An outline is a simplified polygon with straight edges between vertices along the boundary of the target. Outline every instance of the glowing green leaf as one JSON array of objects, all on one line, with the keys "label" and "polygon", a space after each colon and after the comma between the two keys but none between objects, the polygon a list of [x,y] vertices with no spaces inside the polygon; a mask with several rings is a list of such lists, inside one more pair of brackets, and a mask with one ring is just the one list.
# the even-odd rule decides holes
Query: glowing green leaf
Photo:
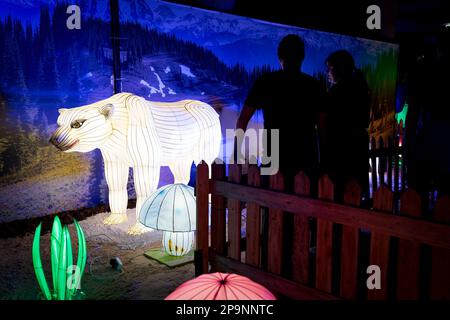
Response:
[{"label": "glowing green leaf", "polygon": [[65,298],[66,279],[67,265],[67,247],[66,242],[67,232],[64,231],[68,226],[64,226],[60,243],[59,250],[58,265],[57,286],[57,290],[56,294],[58,300],[64,300]]},{"label": "glowing green leaf", "polygon": [[78,252],[77,263],[77,267],[80,272],[80,276],[75,279],[76,281],[72,292],[75,293],[75,292],[80,285],[80,282],[83,275],[86,262],[86,245],[84,237],[84,234],[79,224],[75,219],[74,222],[77,231],[78,241]]},{"label": "glowing green leaf", "polygon": [[59,259],[59,250],[61,241],[62,233],[62,227],[59,217],[55,216],[52,229],[51,238],[51,260],[52,274],[53,286],[54,294],[56,295],[58,294],[57,285],[57,279]]},{"label": "glowing green leaf", "polygon": [[47,300],[51,300],[51,294],[45,277],[41,260],[40,255],[40,242],[41,224],[39,224],[36,230],[33,241],[32,250],[32,259],[35,272],[40,288],[44,295]]},{"label": "glowing green leaf", "polygon": [[[68,227],[69,226],[65,226],[64,231],[66,235],[65,236],[65,237],[67,252],[66,275],[66,277],[69,277],[69,281],[73,279],[72,274],[72,269],[73,261],[72,250],[70,234]],[[66,280],[65,289],[65,295],[67,300],[71,300],[72,299],[71,286],[68,285]]]}]

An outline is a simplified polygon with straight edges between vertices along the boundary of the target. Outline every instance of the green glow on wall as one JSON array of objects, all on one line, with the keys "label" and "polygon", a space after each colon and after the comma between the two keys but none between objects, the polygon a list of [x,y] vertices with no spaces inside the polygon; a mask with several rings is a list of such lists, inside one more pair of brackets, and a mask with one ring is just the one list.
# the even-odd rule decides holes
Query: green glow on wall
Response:
[{"label": "green glow on wall", "polygon": [[[51,236],[51,262],[53,289],[53,294],[50,290],[46,280],[40,255],[40,245],[41,223],[36,229],[32,247],[32,259],[35,272],[39,286],[46,300],[71,300],[78,292],[85,267],[87,257],[86,252],[86,243],[84,234],[78,222],[74,221],[75,226],[78,238],[78,254],[76,266],[73,266],[72,246],[71,243],[69,229],[67,225],[62,226],[59,218],[55,217],[53,224]],[[72,273],[75,267],[75,274]]]},{"label": "green glow on wall", "polygon": [[395,115],[397,123],[398,125],[402,119],[403,122],[403,126],[401,127],[405,128],[406,123],[406,119],[409,107],[407,103],[405,103],[401,112],[400,112]]}]

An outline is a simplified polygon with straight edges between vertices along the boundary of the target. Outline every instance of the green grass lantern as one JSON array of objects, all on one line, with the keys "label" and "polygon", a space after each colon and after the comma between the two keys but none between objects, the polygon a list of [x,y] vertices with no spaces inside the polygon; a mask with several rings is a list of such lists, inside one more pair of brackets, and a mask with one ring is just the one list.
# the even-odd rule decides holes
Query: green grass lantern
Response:
[{"label": "green grass lantern", "polygon": [[56,216],[53,223],[51,237],[51,263],[53,286],[53,294],[50,290],[46,280],[40,255],[40,244],[41,224],[36,228],[32,248],[32,259],[35,272],[39,286],[46,300],[71,300],[81,293],[80,289],[81,279],[85,268],[87,255],[86,254],[86,243],[84,234],[78,222],[74,220],[74,224],[77,232],[78,242],[78,251],[77,264],[73,265],[72,247],[68,225],[62,225],[59,218]]}]

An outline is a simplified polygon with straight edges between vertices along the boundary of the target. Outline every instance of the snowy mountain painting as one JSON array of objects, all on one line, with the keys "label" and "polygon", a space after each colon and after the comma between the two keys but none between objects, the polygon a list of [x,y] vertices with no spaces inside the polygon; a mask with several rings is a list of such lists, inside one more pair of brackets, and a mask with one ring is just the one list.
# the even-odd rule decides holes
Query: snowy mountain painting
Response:
[{"label": "snowy mountain painting", "polygon": [[[109,0],[82,0],[69,2],[80,5],[82,17],[82,30],[69,30],[65,27],[67,2],[63,1],[0,0],[0,100],[0,223],[107,203],[107,187],[103,176],[102,161],[98,152],[83,154],[62,154],[47,142],[56,125],[57,109],[62,106],[70,108],[108,97],[112,94],[112,79]],[[220,115],[223,130],[234,127],[237,116],[251,84],[260,74],[279,68],[276,53],[277,44],[284,35],[294,33],[301,35],[306,43],[306,59],[302,70],[323,80],[324,62],[326,56],[334,50],[345,48],[351,52],[367,77],[373,96],[372,116],[374,120],[385,118],[394,111],[397,55],[398,47],[392,44],[280,25],[153,0],[124,0],[119,3],[120,12],[121,53],[123,90],[137,94],[150,100],[171,101],[186,99],[197,99],[211,104]],[[162,168],[160,185],[170,183],[173,177],[166,168]],[[250,126],[261,127],[262,119],[261,114],[255,114]],[[134,191],[130,182],[129,193],[132,199]]]}]

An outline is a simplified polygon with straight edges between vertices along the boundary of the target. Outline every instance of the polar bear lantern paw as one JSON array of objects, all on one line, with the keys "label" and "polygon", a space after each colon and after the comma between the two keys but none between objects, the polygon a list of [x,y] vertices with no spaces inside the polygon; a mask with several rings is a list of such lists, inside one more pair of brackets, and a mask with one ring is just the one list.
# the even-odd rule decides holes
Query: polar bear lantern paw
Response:
[{"label": "polar bear lantern paw", "polygon": [[124,214],[111,213],[107,218],[103,220],[103,223],[106,225],[111,225],[120,224],[127,221],[127,216],[128,215]]},{"label": "polar bear lantern paw", "polygon": [[141,234],[154,231],[154,229],[150,228],[149,228],[140,223],[137,223],[131,227],[128,231],[127,233],[130,235],[141,235]]}]

